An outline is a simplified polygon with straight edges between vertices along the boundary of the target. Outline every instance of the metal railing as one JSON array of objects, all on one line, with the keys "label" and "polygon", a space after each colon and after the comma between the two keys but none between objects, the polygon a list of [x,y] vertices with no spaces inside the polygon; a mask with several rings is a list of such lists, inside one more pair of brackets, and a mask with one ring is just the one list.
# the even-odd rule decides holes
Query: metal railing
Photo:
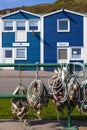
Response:
[{"label": "metal railing", "polygon": [[[66,67],[67,65],[67,63],[55,64],[57,63],[41,63],[35,62],[37,63],[33,63],[27,64],[29,63],[25,64],[20,64],[6,63],[0,63],[0,67],[19,67],[19,69],[23,67],[39,67],[37,68],[44,67],[62,67],[60,66]],[[6,94],[0,94],[0,98],[15,98],[13,97],[18,98],[24,98],[27,96],[25,95],[20,95]],[[84,66],[87,67],[87,63],[84,63]],[[77,65],[78,67],[78,64]]]},{"label": "metal railing", "polygon": [[[0,67],[20,67],[18,68],[25,67],[39,67],[37,68],[42,67],[62,67],[60,66],[66,67],[67,65],[67,63],[58,64],[52,63],[46,63],[44,64],[40,63],[26,64],[8,64],[10,63],[2,64],[4,63],[0,64]],[[19,95],[15,94],[17,95],[11,94],[0,94],[0,98],[24,98],[28,96],[26,95]],[[72,109],[68,108],[68,117],[67,128],[65,128],[65,130],[68,130],[68,128],[72,128],[73,130],[77,130],[77,127],[74,127],[73,126],[73,129],[71,124],[71,110]],[[84,66],[87,67],[87,63],[84,63]],[[78,67],[78,64],[77,65]]]},{"label": "metal railing", "polygon": [[[37,63],[24,64],[20,64],[6,63],[0,63],[0,67],[18,67],[20,69],[23,67],[37,67],[35,68],[39,67],[37,68],[44,67],[61,67],[61,65],[66,66],[67,64],[66,63],[60,64],[50,63],[46,63],[44,64],[36,62]],[[0,94],[0,98],[24,98],[28,95],[20,95],[6,94]]]}]

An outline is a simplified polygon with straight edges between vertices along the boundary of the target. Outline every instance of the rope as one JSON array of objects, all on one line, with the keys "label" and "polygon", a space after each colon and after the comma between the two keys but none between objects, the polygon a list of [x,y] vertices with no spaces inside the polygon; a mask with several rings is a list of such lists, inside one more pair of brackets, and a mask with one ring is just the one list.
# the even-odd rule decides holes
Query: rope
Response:
[{"label": "rope", "polygon": [[38,73],[39,67],[37,62],[36,71],[36,76],[34,80],[32,81],[27,90],[27,100],[31,107],[37,110],[38,110],[37,113],[39,116],[39,120],[40,118],[40,111],[46,101],[47,101],[46,96],[47,92],[46,94],[46,89],[44,84],[40,78],[39,79]]},{"label": "rope", "polygon": [[87,96],[83,101],[81,105],[81,112],[85,114],[87,114]]},{"label": "rope", "polygon": [[[21,99],[17,98],[12,98],[12,113],[15,115],[17,116],[15,117],[22,118],[26,115],[27,111],[28,113],[29,106],[26,98],[19,98]],[[15,96],[15,94],[19,94],[23,95],[27,93],[27,91],[23,85],[22,84],[22,78],[20,64],[19,66],[19,73],[20,79],[20,83],[16,88],[13,93]]]},{"label": "rope", "polygon": [[[34,79],[36,80],[32,81],[28,88],[27,93],[27,99],[30,105],[33,106],[37,105],[37,103],[39,100],[42,94],[43,90],[43,82],[39,79]],[[35,105],[35,103],[36,103],[36,104]]]},{"label": "rope", "polygon": [[[62,97],[58,100],[60,103],[64,103],[66,101],[67,98],[67,87],[66,87],[66,84],[64,80],[65,80],[65,77],[64,77],[65,75],[64,74],[62,75],[62,70],[60,71],[58,70],[60,72],[60,74],[57,74],[57,77],[55,79],[53,79],[52,78],[50,80],[48,80],[48,85],[49,85],[48,91],[49,95],[53,95],[54,96],[58,95],[59,92],[64,92],[63,97]],[[50,82],[51,82],[51,80],[54,80],[52,81],[52,84]],[[63,73],[64,73],[64,70]],[[61,68],[60,68],[61,69]],[[63,68],[62,69],[63,69]]]}]

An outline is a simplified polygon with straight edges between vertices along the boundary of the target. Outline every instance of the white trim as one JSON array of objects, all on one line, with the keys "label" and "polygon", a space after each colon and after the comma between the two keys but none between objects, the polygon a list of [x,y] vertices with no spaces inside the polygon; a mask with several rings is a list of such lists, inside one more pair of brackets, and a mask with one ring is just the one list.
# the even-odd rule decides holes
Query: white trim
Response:
[{"label": "white trim", "polygon": [[16,21],[14,19],[13,24],[13,30],[15,33],[16,29]]},{"label": "white trim", "polygon": [[[14,32],[14,26],[14,22],[11,18],[10,20],[6,19],[4,20],[3,21],[2,27],[3,27],[2,31],[5,32]],[[4,27],[5,29],[5,24],[4,23],[6,22],[12,22],[12,27],[13,29],[11,30],[5,30]]]},{"label": "white trim", "polygon": [[[16,31],[25,31],[26,29],[26,24],[26,20],[19,19],[21,20],[16,20],[16,27]],[[17,29],[18,27],[18,21],[19,23],[24,22],[24,27],[25,29],[21,29],[19,30]]]},{"label": "white trim", "polygon": [[[68,18],[65,18],[61,19],[57,19],[57,32],[70,32],[70,20]],[[68,29],[66,30],[60,30],[59,27],[59,22],[62,21],[66,21],[67,19],[68,25]]]},{"label": "white trim", "polygon": [[40,30],[40,19],[29,19],[29,28],[30,26],[30,20],[32,24],[32,21],[37,21],[37,23],[38,29],[36,30],[31,30],[28,28],[29,33],[30,32],[34,31],[35,32],[39,32]]},{"label": "white trim", "polygon": [[0,63],[3,63],[3,54],[2,41],[2,33],[3,25],[2,27],[3,23],[2,19],[0,19]]},{"label": "white trim", "polygon": [[[80,47],[76,46],[74,48],[74,46],[70,48],[70,60],[83,60],[84,56],[83,58],[84,55],[83,54],[84,50],[83,52],[83,47],[79,46]],[[73,48],[77,49],[81,49],[81,58],[72,58],[72,49],[75,49]]]},{"label": "white trim", "polygon": [[41,23],[42,25],[41,20],[40,18],[38,21],[38,30],[36,31],[41,31]]},{"label": "white trim", "polygon": [[17,42],[19,43],[13,43],[12,46],[18,46],[16,47],[21,46],[30,46],[30,43],[21,43]]},{"label": "white trim", "polygon": [[69,46],[69,42],[57,42],[57,46],[60,47],[68,47]]},{"label": "white trim", "polygon": [[27,33],[29,30],[29,20],[26,20],[26,26],[25,24],[26,28]]},{"label": "white trim", "polygon": [[7,14],[1,17],[1,18],[5,18],[5,17],[13,15],[17,13],[22,12],[29,14],[34,15],[38,17],[39,17],[41,16],[33,13],[22,10],[18,10],[18,11],[13,12],[9,14]]},{"label": "white trim", "polygon": [[[69,47],[57,47],[57,63],[69,63],[70,57],[69,58],[70,52],[69,54],[70,50]],[[67,49],[67,59],[59,59],[58,55],[59,51],[59,49]]]},{"label": "white trim", "polygon": [[60,13],[60,12],[64,11],[78,15],[82,16],[86,16],[83,14],[79,13],[65,9],[60,9],[62,10],[58,10],[45,15],[42,17],[45,17],[56,14],[56,13]]},{"label": "white trim", "polygon": [[83,20],[83,37],[84,49],[84,56],[83,54],[84,58],[84,62],[87,63],[87,17],[84,17]]},{"label": "white trim", "polygon": [[[27,48],[23,47],[17,47],[19,48],[15,48],[15,60],[27,60]],[[17,58],[17,54],[16,56],[17,52],[16,53],[17,49],[25,49],[25,58]]]},{"label": "white trim", "polygon": [[[14,56],[15,52],[14,54],[14,48],[11,48],[7,47],[9,48],[6,47],[4,48],[3,49],[3,62],[1,63],[14,63]],[[8,58],[5,57],[5,50],[11,50],[12,52],[12,57]],[[14,67],[2,67],[2,69],[14,69]]]},{"label": "white trim", "polygon": [[[42,16],[41,18],[41,24],[42,22],[41,27],[41,31],[40,38],[41,36],[40,43],[40,63],[44,63],[44,20]],[[41,70],[43,70],[43,67],[41,67]]]}]

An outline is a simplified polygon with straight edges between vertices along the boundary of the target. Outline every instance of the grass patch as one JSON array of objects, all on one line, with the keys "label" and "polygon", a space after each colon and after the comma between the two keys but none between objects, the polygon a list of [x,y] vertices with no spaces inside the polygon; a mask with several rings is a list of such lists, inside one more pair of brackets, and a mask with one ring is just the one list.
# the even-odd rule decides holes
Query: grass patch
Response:
[{"label": "grass patch", "polygon": [[13,118],[13,116],[11,110],[11,100],[9,99],[2,99],[1,97],[0,102],[0,119],[9,119]]},{"label": "grass patch", "polygon": [[[55,103],[54,105],[50,100],[49,103],[47,107],[44,106],[42,110],[41,111],[41,118],[44,119],[54,119],[59,117],[62,118],[67,118],[67,110],[68,109],[64,108],[63,113],[59,113],[61,112],[57,111],[56,105],[55,107]],[[14,119],[15,118],[13,114],[12,115],[11,106],[11,99],[5,98],[7,99],[1,98],[0,101],[0,119]],[[83,119],[87,119],[87,115],[81,113],[76,109],[74,109],[72,113],[72,118],[75,119],[79,119],[77,120]],[[29,119],[36,118],[35,114],[36,112],[36,110],[34,110],[31,108],[30,108],[28,113],[28,117]]]}]

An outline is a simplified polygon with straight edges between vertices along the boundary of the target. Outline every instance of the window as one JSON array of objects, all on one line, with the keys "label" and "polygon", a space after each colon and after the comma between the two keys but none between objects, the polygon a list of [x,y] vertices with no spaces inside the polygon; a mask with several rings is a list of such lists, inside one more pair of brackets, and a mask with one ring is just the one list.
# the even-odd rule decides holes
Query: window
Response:
[{"label": "window", "polygon": [[13,30],[13,21],[4,21],[4,30]]},{"label": "window", "polygon": [[69,32],[70,30],[70,23],[69,19],[59,19],[57,22],[57,31],[60,32]]},{"label": "window", "polygon": [[59,49],[59,59],[67,59],[67,49]]},{"label": "window", "polygon": [[12,58],[12,50],[5,50],[5,58]]},{"label": "window", "polygon": [[25,30],[25,21],[17,21],[17,30]]},{"label": "window", "polygon": [[33,19],[35,20],[30,20],[29,23],[29,30],[38,30],[38,20]]},{"label": "window", "polygon": [[26,48],[17,48],[16,51],[16,59],[26,59],[27,57],[26,58],[27,51],[26,53]]},{"label": "window", "polygon": [[81,58],[81,48],[72,48],[72,58]]}]

